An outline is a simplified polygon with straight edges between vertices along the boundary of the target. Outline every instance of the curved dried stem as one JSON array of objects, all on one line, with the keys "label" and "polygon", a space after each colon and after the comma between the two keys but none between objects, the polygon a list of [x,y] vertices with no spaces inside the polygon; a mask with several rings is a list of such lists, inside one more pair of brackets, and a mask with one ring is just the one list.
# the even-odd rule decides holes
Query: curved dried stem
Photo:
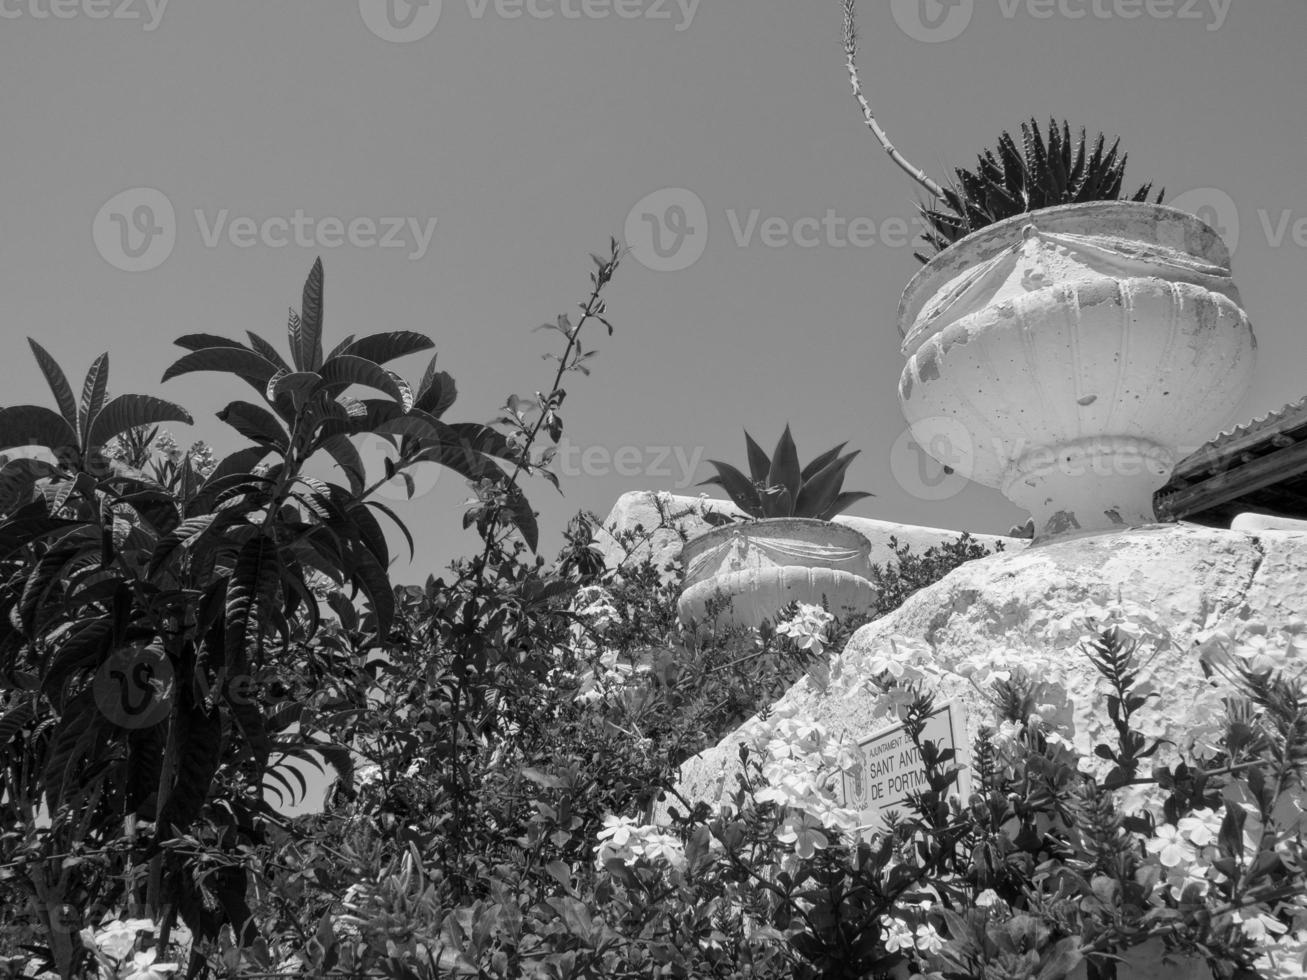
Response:
[{"label": "curved dried stem", "polygon": [[920,168],[911,163],[891,142],[876,118],[871,105],[863,93],[856,63],[857,39],[854,11],[855,0],[841,0],[844,8],[844,37],[847,67],[854,95],[862,111],[865,123],[894,162],[936,199],[944,198],[943,188]]}]

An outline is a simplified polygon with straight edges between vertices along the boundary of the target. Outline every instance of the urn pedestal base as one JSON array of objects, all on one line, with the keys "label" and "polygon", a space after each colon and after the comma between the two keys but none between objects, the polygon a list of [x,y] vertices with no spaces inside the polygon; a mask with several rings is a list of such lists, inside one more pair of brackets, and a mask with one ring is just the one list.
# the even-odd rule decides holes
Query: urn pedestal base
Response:
[{"label": "urn pedestal base", "polygon": [[1152,498],[1166,482],[1175,462],[1173,452],[1148,441],[1125,437],[1109,438],[1099,437],[1026,454],[1013,465],[1002,489],[1006,497],[1030,512],[1034,520],[1036,541],[1082,533],[1113,531],[1156,522]]}]

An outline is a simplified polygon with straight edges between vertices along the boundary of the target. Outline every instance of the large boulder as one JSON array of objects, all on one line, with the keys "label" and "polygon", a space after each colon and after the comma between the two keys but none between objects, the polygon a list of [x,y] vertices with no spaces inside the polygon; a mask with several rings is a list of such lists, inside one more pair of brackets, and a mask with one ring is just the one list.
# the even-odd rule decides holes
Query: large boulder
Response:
[{"label": "large boulder", "polygon": [[[713,528],[707,515],[743,516],[730,501],[706,497],[677,496],[666,492],[638,491],[623,494],[617,501],[595,538],[610,567],[625,558],[626,550],[618,544],[615,535],[642,527],[641,543],[633,554],[633,560],[640,561],[648,554],[660,568],[678,557],[683,543],[677,527],[690,539]],[[834,520],[863,534],[871,543],[871,563],[892,565],[896,560],[890,539],[909,545],[915,553],[956,540],[961,531],[914,526],[872,519],[839,515]],[[1029,543],[1022,539],[994,535],[972,534],[977,541],[993,551],[1001,541],[1007,551],[1021,550]]]},{"label": "large boulder", "polygon": [[[1080,635],[1073,621],[1088,609],[1125,600],[1149,609],[1175,640],[1148,663],[1142,674],[1158,695],[1147,712],[1148,734],[1183,746],[1195,733],[1205,685],[1192,642],[1200,633],[1245,621],[1259,621],[1275,629],[1307,613],[1307,533],[1274,531],[1247,533],[1180,524],[1152,526],[1049,543],[1017,552],[1008,551],[968,563],[909,599],[903,606],[858,631],[825,671],[814,671],[789,690],[778,704],[855,741],[892,723],[867,686],[879,658],[895,655],[891,640],[904,640],[903,648],[922,651],[942,675],[937,685],[941,700],[962,703],[974,727],[992,723],[994,712],[968,674],[956,670],[966,659],[1004,649],[1030,652],[1031,659],[1053,664],[1064,692],[1064,711],[1082,753],[1113,732],[1105,708],[1104,682],[1075,648]],[[741,732],[683,765],[681,789],[689,798],[715,802],[734,785]],[[1158,758],[1174,757],[1170,746]]]}]

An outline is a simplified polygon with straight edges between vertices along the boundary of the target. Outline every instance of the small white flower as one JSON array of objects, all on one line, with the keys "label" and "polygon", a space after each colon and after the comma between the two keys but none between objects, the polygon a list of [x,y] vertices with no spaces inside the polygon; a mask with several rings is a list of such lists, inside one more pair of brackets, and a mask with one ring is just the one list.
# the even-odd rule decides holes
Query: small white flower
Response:
[{"label": "small white flower", "polygon": [[917,928],[915,936],[915,944],[918,951],[933,954],[937,953],[943,948],[943,940],[934,927],[928,924],[923,924]]},{"label": "small white flower", "polygon": [[986,889],[976,896],[973,904],[978,908],[988,908],[1002,904],[1003,901],[994,889]]},{"label": "small white flower", "polygon": [[1198,856],[1193,848],[1181,835],[1177,827],[1169,824],[1160,824],[1156,830],[1156,836],[1147,842],[1146,847],[1149,853],[1158,854],[1160,863],[1167,868],[1173,868],[1184,862],[1191,862]]},{"label": "small white flower", "polygon": [[178,964],[168,963],[156,963],[157,951],[152,949],[147,951],[135,953],[131,964],[127,965],[127,972],[121,976],[121,980],[168,980],[163,975],[178,970]]},{"label": "small white flower", "polygon": [[897,918],[891,917],[886,921],[884,941],[887,952],[911,951],[916,947],[912,929],[906,924]]}]

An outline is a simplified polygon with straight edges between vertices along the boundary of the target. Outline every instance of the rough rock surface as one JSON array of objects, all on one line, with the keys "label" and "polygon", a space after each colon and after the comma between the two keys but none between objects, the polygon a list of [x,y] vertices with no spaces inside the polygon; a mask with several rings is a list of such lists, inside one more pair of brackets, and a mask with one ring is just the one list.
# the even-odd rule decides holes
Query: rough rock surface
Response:
[{"label": "rough rock surface", "polygon": [[[1262,531],[1254,534],[1181,524],[1148,526],[1121,532],[1052,542],[1020,552],[1001,553],[968,563],[909,599],[902,607],[859,630],[831,663],[828,680],[814,672],[791,688],[779,703],[796,707],[801,715],[857,740],[886,726],[887,720],[874,714],[865,686],[866,658],[887,649],[891,636],[926,642],[945,673],[939,697],[965,703],[973,730],[978,723],[992,723],[993,711],[966,678],[949,670],[968,656],[1006,647],[1051,651],[1064,650],[1071,679],[1067,685],[1077,747],[1084,750],[1111,730],[1097,676],[1077,650],[1065,622],[1090,606],[1122,598],[1150,609],[1177,639],[1172,649],[1159,655],[1150,666],[1151,681],[1159,694],[1152,721],[1160,734],[1182,743],[1186,727],[1186,708],[1203,682],[1191,642],[1196,633],[1250,618],[1274,627],[1307,615],[1307,533]],[[734,734],[682,767],[682,791],[692,798],[714,801],[734,783],[738,739]]]},{"label": "rough rock surface", "polygon": [[[708,513],[739,515],[740,511],[729,501],[703,497],[679,496],[663,492],[639,491],[622,494],[603,523],[604,530],[596,534],[596,541],[611,566],[625,555],[609,531],[633,530],[638,524],[650,531],[660,525],[659,505],[668,513],[682,515],[677,522],[689,538],[704,532],[713,526],[701,515]],[[956,540],[961,532],[840,515],[834,520],[861,532],[871,543],[871,561],[875,564],[893,563],[895,555],[888,541],[895,536],[901,544],[909,544],[917,554],[933,546]],[[668,528],[652,533],[647,542],[636,554],[635,561],[649,553],[660,567],[677,557],[683,544],[674,530]],[[1008,551],[1020,550],[1028,544],[1026,540],[1001,536],[974,534],[976,540],[993,551],[1000,541]]]}]

